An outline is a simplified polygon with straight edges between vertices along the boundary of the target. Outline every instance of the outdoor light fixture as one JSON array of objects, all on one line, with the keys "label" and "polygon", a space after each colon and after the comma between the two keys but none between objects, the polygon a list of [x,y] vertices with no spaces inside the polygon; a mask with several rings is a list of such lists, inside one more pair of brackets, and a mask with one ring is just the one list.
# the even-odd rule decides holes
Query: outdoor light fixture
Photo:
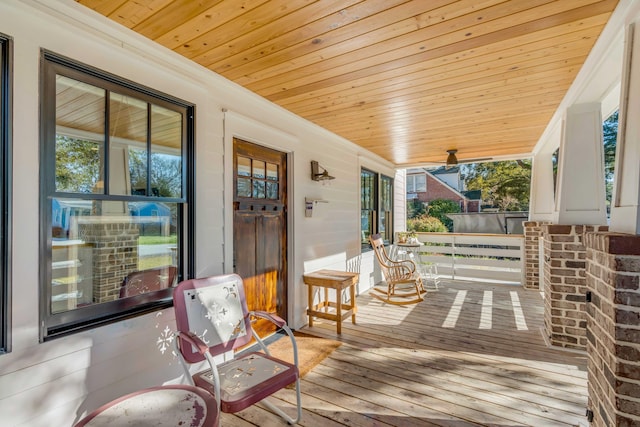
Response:
[{"label": "outdoor light fixture", "polygon": [[328,171],[319,165],[317,161],[311,161],[311,176],[312,180],[317,181],[333,180],[335,177],[329,175]]},{"label": "outdoor light fixture", "polygon": [[457,153],[457,149],[450,149],[452,150],[447,150],[448,156],[446,160],[446,165],[447,167],[458,164],[458,160],[456,156],[454,155]]}]

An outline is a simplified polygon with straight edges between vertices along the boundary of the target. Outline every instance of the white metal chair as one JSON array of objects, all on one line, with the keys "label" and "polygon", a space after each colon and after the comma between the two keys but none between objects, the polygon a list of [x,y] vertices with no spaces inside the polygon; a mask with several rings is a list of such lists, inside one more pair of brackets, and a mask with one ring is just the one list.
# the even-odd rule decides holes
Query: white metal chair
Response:
[{"label": "white metal chair", "polygon": [[[297,348],[295,338],[284,320],[274,314],[248,311],[242,279],[236,273],[200,279],[192,279],[179,283],[174,292],[174,302],[177,328],[176,349],[185,372],[185,376],[192,384],[209,390],[214,396],[221,411],[231,413],[240,411],[258,402],[262,403],[289,423],[296,424],[302,415]],[[269,320],[286,332],[292,342],[293,352],[293,364],[271,357],[267,347],[251,327],[251,319],[257,317]],[[292,383],[296,383],[297,413],[293,418],[265,398]],[[237,356],[233,350],[249,343],[253,336],[262,350],[258,352],[244,352]],[[208,360],[209,369],[191,375],[188,365]],[[214,356],[234,354],[232,359],[216,365]]]}]

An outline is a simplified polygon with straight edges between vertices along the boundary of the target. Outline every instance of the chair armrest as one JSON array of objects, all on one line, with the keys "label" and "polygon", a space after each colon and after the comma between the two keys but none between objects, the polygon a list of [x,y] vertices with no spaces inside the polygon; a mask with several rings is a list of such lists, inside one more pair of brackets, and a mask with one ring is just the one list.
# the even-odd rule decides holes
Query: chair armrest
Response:
[{"label": "chair armrest", "polygon": [[390,260],[386,266],[388,269],[401,270],[405,270],[407,274],[413,273],[416,269],[416,265],[414,261],[410,260]]},{"label": "chair armrest", "polygon": [[[286,321],[279,316],[274,314],[262,311],[251,311],[249,314],[255,317],[258,317],[266,319],[272,322],[282,329],[287,335],[291,341],[293,354],[294,365],[298,367],[298,356],[297,345],[295,337],[290,329],[287,325]],[[264,352],[268,355],[270,355],[268,348],[254,330],[252,330],[254,337]]]},{"label": "chair armrest", "polygon": [[415,271],[415,267],[411,269],[409,266],[398,263],[397,265],[387,267],[387,273],[389,277],[385,278],[393,281],[404,280],[413,275]]},{"label": "chair armrest", "polygon": [[270,313],[262,311],[252,311],[251,310],[250,315],[268,320],[275,324],[276,325],[281,328],[285,326],[286,325],[286,321],[277,315]]},{"label": "chair armrest", "polygon": [[176,336],[179,337],[190,344],[197,349],[200,354],[205,354],[208,352],[209,348],[206,343],[203,342],[198,336],[191,332],[176,332]]}]

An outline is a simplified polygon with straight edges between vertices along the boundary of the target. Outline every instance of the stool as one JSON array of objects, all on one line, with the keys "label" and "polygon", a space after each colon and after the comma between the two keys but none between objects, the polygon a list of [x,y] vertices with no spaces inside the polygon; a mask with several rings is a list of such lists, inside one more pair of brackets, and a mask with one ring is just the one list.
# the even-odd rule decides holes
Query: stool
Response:
[{"label": "stool", "polygon": [[[326,319],[336,321],[337,334],[341,334],[341,324],[343,320],[350,316],[354,325],[357,310],[355,296],[355,287],[359,280],[359,274],[354,272],[350,272],[334,270],[321,270],[305,274],[302,278],[308,287],[308,308],[307,313],[309,317],[309,326],[313,327],[313,316]],[[314,294],[313,290],[314,286],[324,288],[324,300],[314,305]],[[345,289],[349,289],[350,295],[350,305],[342,301],[342,294]],[[334,288],[336,295],[336,302],[329,301],[329,290]],[[330,307],[334,308],[336,312],[329,312]]]}]

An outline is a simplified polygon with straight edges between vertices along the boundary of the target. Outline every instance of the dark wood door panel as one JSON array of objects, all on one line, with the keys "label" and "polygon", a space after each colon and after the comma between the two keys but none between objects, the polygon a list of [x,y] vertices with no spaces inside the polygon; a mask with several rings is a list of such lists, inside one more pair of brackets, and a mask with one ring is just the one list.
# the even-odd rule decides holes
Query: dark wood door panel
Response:
[{"label": "dark wood door panel", "polygon": [[[287,281],[286,270],[287,266],[286,253],[287,238],[286,193],[286,154],[235,139],[234,140],[234,271],[244,279],[249,309],[264,311],[277,314],[283,318],[287,319]],[[258,322],[253,326],[261,337],[273,332],[274,328],[267,322]]]}]

